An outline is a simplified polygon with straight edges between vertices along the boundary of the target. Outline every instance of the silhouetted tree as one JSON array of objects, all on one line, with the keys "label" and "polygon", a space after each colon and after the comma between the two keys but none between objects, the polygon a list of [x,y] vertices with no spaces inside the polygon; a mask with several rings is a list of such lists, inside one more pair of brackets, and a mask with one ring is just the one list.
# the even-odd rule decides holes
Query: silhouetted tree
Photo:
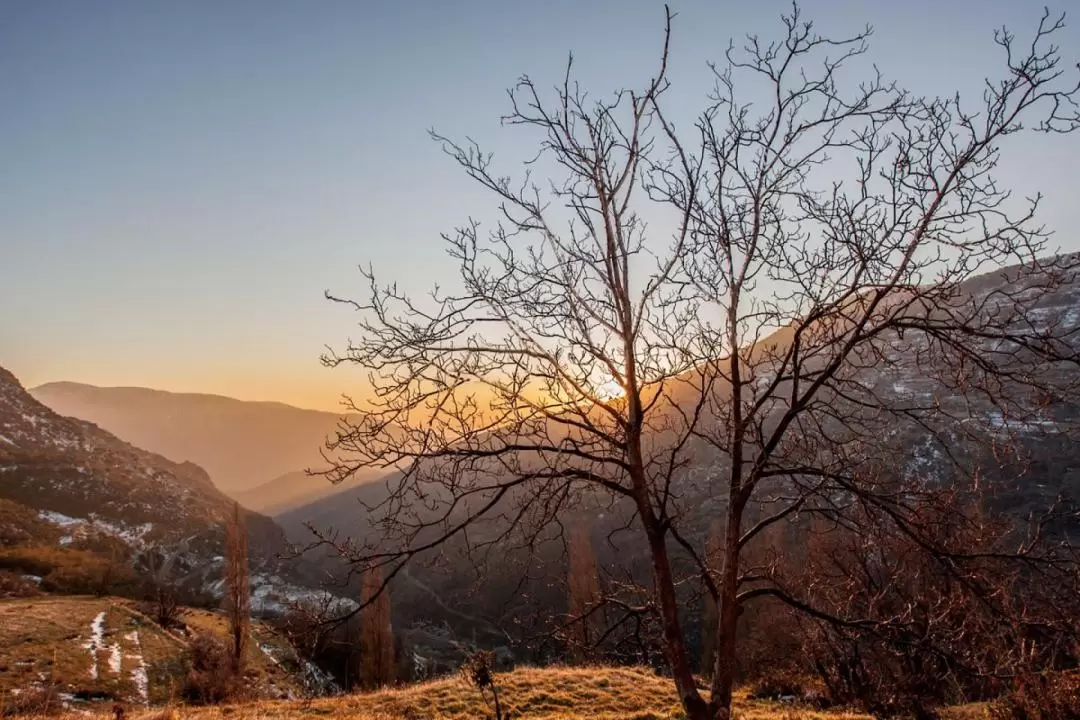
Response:
[{"label": "silhouetted tree", "polygon": [[[1062,24],[1046,14],[1028,44],[999,31],[1004,64],[974,105],[956,96],[925,99],[858,67],[871,30],[838,39],[819,35],[795,7],[775,43],[751,37],[715,68],[715,87],[695,124],[676,124],[665,111],[670,13],[658,72],[642,88],[595,100],[572,80],[571,65],[549,101],[527,76],[513,90],[507,124],[536,133],[541,147],[517,182],[504,175],[477,145],[434,136],[471,179],[495,196],[500,216],[484,234],[475,220],[444,236],[461,282],[416,299],[365,271],[367,295],[348,304],[360,314],[358,338],[324,362],[365,367],[375,386],[369,401],[355,403],[329,446],[329,479],[340,482],[366,467],[400,468],[369,515],[375,530],[353,543],[324,532],[318,538],[356,565],[383,567],[382,588],[409,562],[453,538],[465,539],[475,560],[510,547],[533,547],[581,499],[628,503],[651,563],[652,581],[609,601],[631,622],[647,616],[659,626],[678,697],[692,720],[730,717],[741,608],[767,598],[827,623],[897,622],[895,615],[848,618],[845,606],[820,607],[776,573],[775,564],[749,569],[743,555],[771,525],[817,514],[841,524],[871,524],[911,538],[936,564],[959,579],[982,571],[977,560],[933,541],[919,510],[944,484],[896,466],[897,442],[904,432],[923,432],[940,463],[974,474],[949,456],[959,438],[984,443],[1041,418],[1055,398],[1067,397],[1076,374],[1054,372],[1063,359],[1076,366],[1071,331],[1061,312],[1034,307],[1076,277],[1076,258],[1045,258],[1047,233],[1034,221],[1038,199],[1017,203],[995,177],[1001,149],[1026,129],[1065,133],[1078,127],[1076,73],[1064,66],[1050,38]],[[716,605],[715,664],[708,701],[695,683],[678,589],[699,578]],[[695,513],[715,512],[724,519],[723,548],[714,562]],[[874,381],[915,363],[921,392],[911,393]],[[974,401],[1002,420],[991,434],[970,421]],[[1036,566],[1046,558],[1037,544],[1010,551]],[[975,277],[996,271],[1006,280],[981,291]]]},{"label": "silhouetted tree", "polygon": [[364,574],[361,602],[363,609],[360,616],[360,656],[359,679],[361,686],[370,689],[394,684],[396,678],[395,645],[392,630],[389,592],[382,588],[383,583],[381,570],[377,567],[373,567]]},{"label": "silhouetted tree", "polygon": [[248,536],[243,510],[239,504],[235,502],[226,524],[225,593],[223,604],[228,619],[230,643],[229,647],[232,670],[236,673],[242,673],[250,619],[250,580],[248,560]]}]

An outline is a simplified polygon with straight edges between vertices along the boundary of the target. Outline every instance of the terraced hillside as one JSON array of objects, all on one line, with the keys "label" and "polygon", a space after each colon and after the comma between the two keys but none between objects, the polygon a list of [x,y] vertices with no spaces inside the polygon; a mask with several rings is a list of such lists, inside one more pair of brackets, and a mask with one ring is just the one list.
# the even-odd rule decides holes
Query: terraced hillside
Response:
[{"label": "terraced hillside", "polygon": [[[117,702],[138,706],[157,705],[178,700],[189,661],[189,642],[200,631],[224,638],[226,626],[220,616],[204,610],[186,610],[181,618],[186,630],[166,631],[138,610],[133,602],[117,598],[52,597],[0,602],[0,714],[51,688],[53,701],[72,709],[93,708],[96,704]],[[245,684],[255,697],[298,697],[306,692],[305,666],[297,660],[289,645],[263,623],[253,623]]]}]

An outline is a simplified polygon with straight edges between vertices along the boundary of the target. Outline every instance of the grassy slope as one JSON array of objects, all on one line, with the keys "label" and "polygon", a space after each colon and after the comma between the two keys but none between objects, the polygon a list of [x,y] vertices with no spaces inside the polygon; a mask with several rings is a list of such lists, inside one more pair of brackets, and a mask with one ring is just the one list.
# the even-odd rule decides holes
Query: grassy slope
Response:
[{"label": "grassy slope", "polygon": [[[511,709],[514,718],[544,720],[670,720],[683,717],[670,681],[644,669],[595,667],[591,668],[525,668],[495,676],[503,696],[503,704]],[[212,707],[174,707],[130,713],[129,720],[283,720],[287,718],[332,718],[346,720],[474,720],[492,715],[477,693],[456,676],[393,690],[308,701],[276,701]],[[868,716],[835,712],[815,712],[753,701],[740,696],[737,701],[737,717],[741,720],[868,720]]]},{"label": "grassy slope", "polygon": [[[146,665],[148,699],[151,704],[167,703],[175,698],[182,680],[187,641],[181,634],[165,632],[151,620],[140,613],[130,601],[116,598],[50,597],[22,600],[0,601],[0,708],[15,692],[26,692],[54,681],[66,695],[94,695],[140,705],[142,701],[133,674],[140,665],[139,656]],[[295,685],[289,674],[269,660],[258,644],[276,649],[285,647],[264,627],[256,623],[252,630],[256,642],[249,644],[248,665],[253,686],[265,687],[275,686],[284,692]],[[187,610],[182,618],[192,629],[224,634],[225,624],[221,618],[207,611]],[[86,645],[91,638],[91,623],[103,611],[105,615],[102,649],[96,653],[97,677],[91,676],[94,659]],[[118,645],[121,664],[119,673],[114,673],[110,663],[113,644]],[[133,632],[138,634],[137,646]]]},{"label": "grassy slope", "polygon": [[[55,679],[64,693],[97,692],[119,697],[128,708],[128,720],[284,720],[288,718],[340,718],[348,720],[472,720],[491,715],[477,692],[456,676],[380,692],[304,701],[261,701],[214,707],[180,707],[174,704],[186,643],[182,636],[166,633],[138,612],[128,600],[58,597],[0,602],[0,707],[12,689],[22,689]],[[496,675],[504,707],[510,708],[514,718],[547,720],[672,720],[683,717],[670,680],[640,668],[591,667],[587,668],[524,668]],[[815,712],[758,701],[739,695],[735,701],[739,720],[864,720],[865,715],[836,712]],[[249,658],[254,683],[289,687],[290,676],[268,659],[258,645],[284,650],[268,628],[255,624]],[[91,623],[100,611],[106,613],[103,637],[105,647],[118,642],[123,658],[120,674],[111,673],[108,650],[98,653],[99,678],[90,678],[91,655],[84,645],[89,638]],[[137,629],[148,674],[150,703],[170,706],[139,710],[140,700],[131,676],[136,651],[127,635]],[[208,611],[188,610],[183,619],[193,630],[224,634],[224,618]],[[86,706],[76,704],[70,717],[112,720],[111,701],[95,715],[86,713]],[[955,720],[983,717],[981,712],[950,715]]]}]

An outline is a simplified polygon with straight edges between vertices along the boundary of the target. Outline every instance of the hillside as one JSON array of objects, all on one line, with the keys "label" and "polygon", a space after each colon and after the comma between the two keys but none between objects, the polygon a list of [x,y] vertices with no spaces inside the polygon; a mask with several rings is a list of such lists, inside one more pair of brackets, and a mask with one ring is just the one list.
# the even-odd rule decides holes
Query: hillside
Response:
[{"label": "hillside", "polygon": [[243,505],[258,512],[273,516],[315,503],[321,500],[358,487],[372,481],[374,473],[365,474],[338,485],[334,485],[321,476],[313,476],[301,470],[287,473],[251,489],[230,493],[233,497]]},{"label": "hillside", "polygon": [[[503,705],[509,708],[513,717],[540,720],[675,720],[684,716],[668,679],[641,668],[582,667],[578,668],[523,668],[495,675]],[[428,718],[432,720],[474,720],[492,715],[477,692],[455,674],[447,677],[398,689],[298,702],[292,701],[262,702],[220,706],[171,708],[164,716],[160,710],[146,711],[145,717],[200,720],[216,720],[223,717],[260,719],[333,717],[351,720],[396,720]],[[736,700],[736,711],[743,720],[859,720],[870,716],[839,711],[813,711],[782,704],[751,700],[742,692]],[[134,711],[128,716],[133,719],[145,716]]]},{"label": "hillside", "polygon": [[[85,567],[87,558],[96,557],[137,566],[150,551],[165,557],[173,580],[192,589],[213,593],[220,582],[225,520],[233,501],[216,488],[205,471],[191,462],[177,463],[129,444],[89,422],[61,416],[34,399],[11,373],[0,367],[0,539],[5,547],[4,565],[39,577],[51,570],[68,573]],[[246,516],[255,595],[267,607],[275,606],[270,591],[287,596],[301,592],[282,578],[295,578],[295,566],[285,567],[276,556],[286,548],[284,532],[269,518],[249,512]]]},{"label": "hillside", "polygon": [[[904,341],[881,348],[889,363],[871,362],[852,370],[867,392],[896,407],[935,406],[944,410],[933,429],[895,419],[877,450],[893,473],[923,478],[930,483],[950,483],[959,462],[979,467],[988,503],[1017,517],[1048,507],[1056,497],[1080,498],[1080,457],[1073,438],[1080,425],[1080,408],[1071,397],[1059,397],[1046,407],[1036,406],[1017,418],[1005,417],[992,399],[975,393],[967,396],[945,386],[929,374],[915,332]],[[537,616],[539,608],[561,612],[565,566],[558,541],[532,555],[508,549],[509,541],[483,557],[477,572],[465,572],[454,564],[474,560],[454,555],[462,550],[450,542],[444,554],[415,564],[394,588],[394,617],[454,623],[458,632],[469,632],[486,623],[464,622],[464,618],[481,618],[508,629]],[[1031,327],[1024,326],[1033,336],[1054,325],[1078,338],[1080,327],[1080,282],[1074,270],[1067,283],[1052,293],[1041,292],[1036,279],[1011,268],[977,277],[964,286],[957,303],[972,302],[989,314],[1004,312],[997,304],[1018,291],[1035,293]],[[618,529],[631,522],[634,511],[629,502],[599,502],[591,509],[585,501],[557,518],[565,528],[584,523],[592,532],[599,565],[615,575],[630,574],[644,582],[650,570],[639,536]],[[357,538],[370,531],[370,517],[363,505],[374,506],[391,494],[384,482],[376,481],[360,489],[348,489],[276,516],[296,543],[312,538],[305,524]],[[693,540],[703,542],[711,521],[722,516],[725,499],[715,492],[715,485],[700,480],[724,472],[723,460],[704,443],[691,444],[675,492],[685,515],[681,520]],[[471,540],[499,536],[518,507],[511,491],[490,514],[490,521],[470,527]],[[782,347],[791,336],[783,330],[761,341],[762,346]],[[1047,377],[1046,383],[1067,385],[1077,378],[1074,365],[1061,378]],[[438,487],[424,489],[429,511],[438,505]],[[528,584],[518,587],[510,579],[523,577],[528,567]],[[558,427],[546,435],[559,438]],[[762,384],[769,379],[763,367]],[[456,519],[465,514],[459,506]]]},{"label": "hillside", "polygon": [[[55,382],[31,389],[31,395],[58,413],[91,422],[131,444],[162,455],[176,462],[190,461],[205,469],[216,486],[232,495],[251,490],[284,475],[321,464],[320,449],[340,419],[337,413],[301,409],[277,402],[249,402],[215,395],[176,393],[140,388],[104,388],[69,382]],[[243,497],[253,510],[270,512],[296,495],[290,484],[276,491],[280,484],[265,486]],[[309,483],[313,498],[322,488],[315,479]]]},{"label": "hillside", "polygon": [[[110,703],[117,701],[132,705],[163,704],[177,699],[188,661],[190,638],[202,631],[224,638],[225,625],[221,617],[206,611],[187,609],[180,618],[186,629],[165,631],[142,613],[133,602],[117,598],[92,598],[64,597],[0,602],[0,716],[7,705],[30,701],[30,696],[46,686],[53,686],[59,701],[70,707],[92,707],[95,702]],[[296,660],[288,644],[263,623],[254,623],[247,661],[247,683],[256,697],[297,697],[305,692],[304,665]]]}]

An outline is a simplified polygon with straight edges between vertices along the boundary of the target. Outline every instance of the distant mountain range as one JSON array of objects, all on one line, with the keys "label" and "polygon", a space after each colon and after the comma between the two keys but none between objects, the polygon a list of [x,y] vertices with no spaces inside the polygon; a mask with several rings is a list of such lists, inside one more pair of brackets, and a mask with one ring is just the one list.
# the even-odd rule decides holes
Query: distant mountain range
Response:
[{"label": "distant mountain range", "polygon": [[[114,547],[118,545],[137,563],[148,551],[167,558],[175,582],[214,595],[220,590],[225,521],[234,502],[216,487],[205,470],[191,462],[178,463],[128,443],[90,422],[60,415],[28,394],[13,374],[0,366],[0,506],[0,545],[49,547],[86,545],[88,541],[106,541]],[[284,563],[278,556],[288,548],[283,530],[270,518],[251,512],[245,514],[249,537],[252,583],[257,599],[268,605],[283,605],[288,596],[301,592],[297,563]]]},{"label": "distant mountain range", "polygon": [[233,492],[232,496],[244,506],[268,515],[275,516],[333,497],[371,482],[375,476],[375,472],[362,474],[351,480],[336,486],[319,475],[309,475],[304,469],[284,474],[249,490]]},{"label": "distant mountain range", "polygon": [[125,441],[178,462],[190,461],[206,469],[215,486],[252,509],[272,514],[335,492],[338,488],[317,477],[306,477],[302,471],[323,464],[320,452],[328,435],[334,432],[341,416],[330,412],[302,409],[275,402],[252,402],[214,395],[178,393],[131,387],[105,388],[70,382],[53,382],[31,389],[29,394],[58,413],[91,422]]}]

